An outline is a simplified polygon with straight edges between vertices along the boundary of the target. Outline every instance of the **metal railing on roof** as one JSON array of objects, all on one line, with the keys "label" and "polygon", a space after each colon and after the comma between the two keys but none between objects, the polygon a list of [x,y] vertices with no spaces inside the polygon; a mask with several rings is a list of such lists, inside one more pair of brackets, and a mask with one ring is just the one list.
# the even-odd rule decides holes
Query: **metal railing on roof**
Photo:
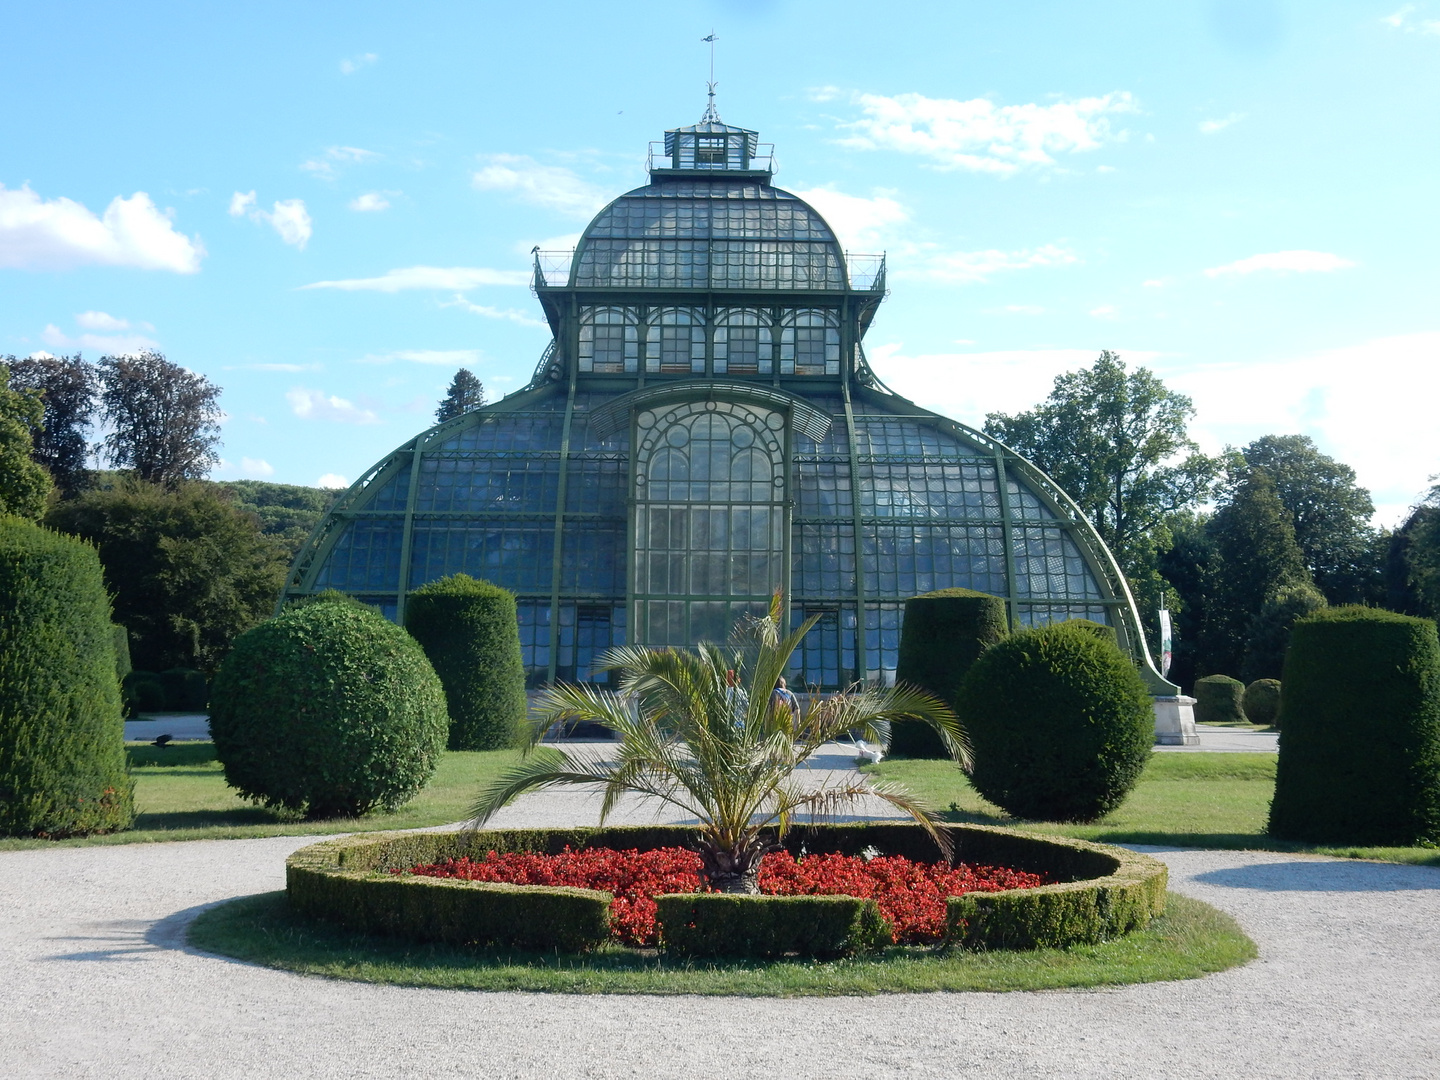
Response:
[{"label": "metal railing on roof", "polygon": [[[883,292],[885,288],[886,270],[886,254],[862,254],[846,252],[851,290]],[[534,251],[534,276],[533,283],[535,288],[562,288],[568,285],[574,249],[569,250]]]},{"label": "metal railing on roof", "polygon": [[[751,171],[767,171],[773,175],[779,171],[779,166],[773,143],[759,143],[755,154],[751,156],[747,169]],[[646,171],[647,175],[656,169],[668,169],[673,168],[671,155],[665,152],[663,141],[653,141],[648,144],[646,163]],[[729,163],[712,165],[698,164],[682,166],[687,169],[695,169],[711,172],[722,173],[726,171],[736,171],[738,166]]]}]

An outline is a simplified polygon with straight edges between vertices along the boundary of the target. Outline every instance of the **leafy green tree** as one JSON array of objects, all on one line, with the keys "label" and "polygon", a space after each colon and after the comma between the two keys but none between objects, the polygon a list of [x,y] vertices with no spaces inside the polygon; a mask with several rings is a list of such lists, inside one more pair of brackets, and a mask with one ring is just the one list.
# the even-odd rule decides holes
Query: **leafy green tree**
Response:
[{"label": "leafy green tree", "polygon": [[224,486],[229,492],[236,508],[256,516],[262,532],[273,539],[283,550],[288,564],[338,497],[338,491],[312,487],[251,480],[229,481]]},{"label": "leafy green tree", "polygon": [[1241,681],[1248,683],[1266,679],[1277,680],[1281,678],[1291,632],[1297,621],[1327,606],[1325,596],[1313,585],[1305,583],[1278,586],[1252,619],[1240,671]]},{"label": "leafy green tree", "polygon": [[89,485],[92,474],[85,463],[89,453],[88,429],[95,411],[96,376],[94,368],[78,354],[70,357],[36,356],[19,359],[7,357],[4,364],[10,368],[12,388],[30,390],[40,395],[43,408],[43,419],[33,431],[32,458],[47,469],[58,487],[67,494],[72,494]]},{"label": "leafy green tree", "polygon": [[46,502],[52,487],[52,481],[45,469],[32,460],[32,432],[41,425],[44,409],[38,396],[32,392],[14,389],[10,387],[11,374],[7,366],[0,363],[0,515],[12,515],[32,522],[38,521],[45,511]]},{"label": "leafy green tree", "polygon": [[1315,584],[1332,604],[1358,602],[1375,595],[1381,570],[1375,561],[1375,532],[1369,524],[1375,510],[1368,490],[1357,485],[1354,469],[1320,452],[1311,438],[1301,435],[1267,435],[1247,445],[1242,453],[1248,468],[1263,468],[1273,478],[1278,496],[1292,517],[1296,539]]},{"label": "leafy green tree", "polygon": [[[817,620],[812,618],[786,636],[781,633],[788,605],[777,592],[766,617],[755,621],[745,646],[729,649],[704,642],[693,650],[623,647],[611,651],[605,662],[620,673],[620,692],[560,683],[542,692],[533,714],[525,759],[483,789],[474,811],[480,824],[517,796],[531,790],[570,784],[602,784],[601,825],[626,792],[652,797],[698,819],[699,849],[706,883],[723,892],[758,892],[758,867],[775,831],[781,836],[802,816],[836,814],[864,799],[876,796],[917,820],[945,851],[949,841],[934,810],[902,789],[859,777],[806,785],[795,772],[826,743],[848,733],[881,742],[881,724],[899,719],[924,721],[936,729],[954,760],[969,768],[968,742],[952,710],[933,695],[903,685],[887,688],[869,686],[829,697],[814,697],[798,720],[772,694],[795,649]],[[588,756],[539,744],[553,723],[575,719],[600,723],[617,731],[621,742],[601,755]]]},{"label": "leafy green tree", "polygon": [[1235,488],[1230,498],[1208,522],[1207,531],[1213,546],[1205,571],[1205,610],[1197,666],[1200,674],[1237,674],[1240,670],[1254,621],[1264,604],[1285,587],[1311,583],[1289,514],[1279,497],[1269,472],[1256,467]]},{"label": "leafy green tree", "polygon": [[1207,530],[1208,519],[1192,511],[1172,516],[1167,522],[1171,545],[1157,555],[1157,571],[1170,586],[1165,600],[1172,613],[1174,636],[1171,668],[1168,677],[1184,687],[1192,687],[1198,673],[1199,646],[1208,598],[1207,590],[1211,579],[1208,569],[1214,554],[1214,544]]},{"label": "leafy green tree", "polygon": [[218,404],[220,389],[203,377],[167,360],[159,352],[147,351],[134,356],[103,356],[98,365],[102,417],[111,430],[103,444],[112,465],[129,470],[144,481],[172,486],[186,480],[203,479],[218,461],[221,410]]},{"label": "leafy green tree", "polygon": [[993,412],[986,417],[985,431],[1033,461],[1063,488],[1088,516],[1126,573],[1133,577],[1152,566],[1153,548],[1145,543],[1171,515],[1193,506],[1209,492],[1221,469],[1220,461],[1202,454],[1187,434],[1187,423],[1195,411],[1189,398],[1166,388],[1162,381],[1144,367],[1129,373],[1118,355],[1106,349],[1092,368],[1059,375],[1048,399],[1034,409],[1012,416]]},{"label": "leafy green tree", "polygon": [[1436,485],[1427,493],[1392,539],[1387,566],[1387,591],[1393,608],[1404,613],[1440,619],[1440,485]]},{"label": "leafy green tree", "polygon": [[130,479],[111,489],[95,489],[51,508],[46,524],[93,542],[99,551],[109,589],[114,593],[115,619],[130,630],[133,662],[138,669],[153,671],[189,666],[212,674],[235,638],[270,614],[283,581],[285,562],[279,547],[261,533],[255,518],[232,505],[210,484],[182,484],[172,490]]},{"label": "leafy green tree", "polygon": [[460,368],[455,374],[445,396],[436,412],[437,421],[442,423],[468,412],[482,407],[486,404],[485,391],[481,382],[469,369]]}]

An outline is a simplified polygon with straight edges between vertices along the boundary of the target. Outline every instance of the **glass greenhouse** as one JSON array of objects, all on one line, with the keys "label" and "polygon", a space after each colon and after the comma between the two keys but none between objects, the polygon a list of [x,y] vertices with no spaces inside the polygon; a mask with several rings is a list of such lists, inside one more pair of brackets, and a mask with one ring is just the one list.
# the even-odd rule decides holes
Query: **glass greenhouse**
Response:
[{"label": "glass greenhouse", "polygon": [[858,679],[893,680],[905,598],[956,585],[1006,598],[1014,625],[1082,617],[1112,625],[1159,695],[1177,691],[1153,672],[1127,587],[1109,552],[1071,501],[1039,471],[995,440],[895,395],[867,364],[862,340],[886,292],[884,257],[847,254],[814,208],[771,183],[773,160],[752,131],[723,124],[711,104],[700,124],[667,132],[647,185],[622,195],[597,215],[572,252],[536,252],[534,291],[555,336],[525,389],[417,435],[374,466],[343,495],[298,556],[287,581],[286,597],[339,588],[401,620],[407,592],[439,576],[463,571],[516,592],[525,662],[531,682],[595,679],[594,659],[615,643],[678,645],[724,638],[739,615],[763,609],[777,587],[790,597],[794,618],[821,617],[795,657],[795,681],[828,690]]}]

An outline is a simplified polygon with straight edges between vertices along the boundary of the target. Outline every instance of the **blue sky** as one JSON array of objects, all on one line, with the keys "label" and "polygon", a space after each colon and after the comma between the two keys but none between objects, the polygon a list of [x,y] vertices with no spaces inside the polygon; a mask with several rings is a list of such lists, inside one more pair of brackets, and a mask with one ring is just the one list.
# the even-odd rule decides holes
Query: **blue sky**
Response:
[{"label": "blue sky", "polygon": [[152,346],[224,387],[224,478],[347,482],[426,425],[455,367],[465,363],[496,396],[523,385],[549,338],[526,286],[529,248],[567,246],[604,201],[643,182],[646,144],[701,114],[709,53],[699,38],[715,29],[721,115],[777,144],[779,185],[812,198],[853,251],[888,251],[892,294],[866,339],[874,367],[897,390],[970,424],[1041,401],[1055,376],[1111,347],[1195,398],[1194,434],[1211,450],[1269,433],[1304,433],[1357,470],[1379,504],[1378,524],[1393,524],[1440,469],[1440,4],[1253,0],[1093,4],[687,2],[583,4],[34,4],[0,1],[0,353],[114,352]]}]

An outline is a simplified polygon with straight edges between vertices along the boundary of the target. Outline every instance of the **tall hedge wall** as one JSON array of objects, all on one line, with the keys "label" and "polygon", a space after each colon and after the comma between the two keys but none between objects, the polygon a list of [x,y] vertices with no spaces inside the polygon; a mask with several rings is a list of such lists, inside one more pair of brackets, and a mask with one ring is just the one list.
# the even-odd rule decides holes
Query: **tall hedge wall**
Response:
[{"label": "tall hedge wall", "polygon": [[1440,642],[1434,621],[1359,606],[1323,610],[1295,624],[1284,670],[1280,723],[1282,737],[1268,831],[1276,837],[1315,843],[1406,845],[1440,843]]},{"label": "tall hedge wall", "polygon": [[11,517],[0,519],[0,835],[38,835],[56,837],[129,828],[134,816],[132,783],[126,769],[120,695],[109,603],[96,550],[80,541]]},{"label": "tall hedge wall", "polygon": [[[920,686],[954,707],[960,681],[983,651],[1006,636],[1008,629],[1004,600],[990,594],[954,587],[907,599],[898,655],[896,680]],[[892,757],[925,758],[948,758],[941,739],[929,725],[911,720],[893,723],[889,751]]]},{"label": "tall hedge wall", "polygon": [[449,748],[453,750],[491,750],[511,747],[526,716],[525,676],[519,640],[515,597],[510,591],[461,573],[430,582],[413,592],[406,601],[405,625],[427,654],[445,690],[450,718]]}]

